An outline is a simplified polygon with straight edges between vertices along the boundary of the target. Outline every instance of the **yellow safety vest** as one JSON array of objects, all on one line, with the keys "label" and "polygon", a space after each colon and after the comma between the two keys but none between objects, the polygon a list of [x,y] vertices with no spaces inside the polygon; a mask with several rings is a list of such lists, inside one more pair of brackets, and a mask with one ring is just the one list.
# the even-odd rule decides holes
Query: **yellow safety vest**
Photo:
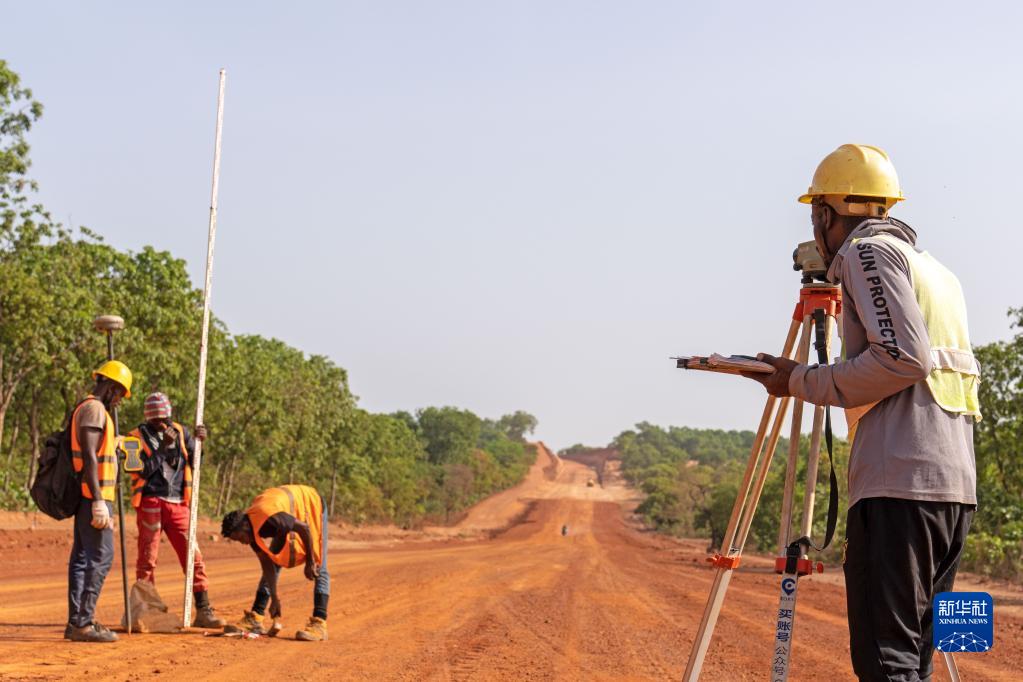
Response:
[{"label": "yellow safety vest", "polygon": [[[978,390],[980,379],[980,367],[972,351],[968,333],[966,305],[960,282],[953,273],[926,252],[918,252],[910,245],[897,237],[882,234],[874,237],[896,248],[908,260],[915,297],[922,313],[930,342],[932,368],[925,381],[935,402],[947,412],[973,416],[978,422],[981,417]],[[849,431],[849,440],[853,439],[858,421],[878,403],[874,403],[845,410]]]}]

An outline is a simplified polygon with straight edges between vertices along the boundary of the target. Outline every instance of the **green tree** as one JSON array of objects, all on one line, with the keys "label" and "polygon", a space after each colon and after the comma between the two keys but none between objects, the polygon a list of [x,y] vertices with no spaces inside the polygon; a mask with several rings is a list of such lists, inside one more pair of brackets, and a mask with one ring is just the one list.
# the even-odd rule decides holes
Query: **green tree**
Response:
[{"label": "green tree", "polygon": [[43,108],[41,103],[33,99],[32,91],[21,84],[20,76],[11,70],[5,60],[0,60],[0,191],[16,194],[20,193],[28,182],[25,178],[30,165],[29,148],[26,137],[34,122],[42,116]]},{"label": "green tree", "polygon": [[443,465],[456,463],[467,464],[479,438],[482,425],[480,418],[471,412],[453,407],[428,407],[417,412],[419,433],[424,440],[430,463]]},{"label": "green tree", "polygon": [[1018,578],[1023,574],[1023,444],[1023,308],[1008,311],[1017,334],[1009,342],[994,342],[975,349],[982,368],[980,396],[983,419],[976,424],[974,432],[977,473],[978,507],[967,542],[963,566],[980,572]]},{"label": "green tree", "polygon": [[538,423],[536,417],[524,411],[519,410],[510,415],[505,415],[500,418],[497,423],[499,428],[502,429],[510,440],[524,442],[526,434],[532,434]]}]

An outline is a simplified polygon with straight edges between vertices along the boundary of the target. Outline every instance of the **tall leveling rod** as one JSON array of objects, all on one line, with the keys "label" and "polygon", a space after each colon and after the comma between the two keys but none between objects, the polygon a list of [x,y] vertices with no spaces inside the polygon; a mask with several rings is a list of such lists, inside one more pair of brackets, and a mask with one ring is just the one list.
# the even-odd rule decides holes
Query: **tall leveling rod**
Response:
[{"label": "tall leveling rod", "polygon": [[[114,454],[118,459],[115,478],[116,503],[122,572],[122,585],[127,634],[132,634],[132,621],[131,606],[129,596],[127,557],[125,539],[122,481],[122,472],[123,464],[120,453]],[[96,318],[93,323],[95,330],[105,333],[107,342],[107,360],[114,360],[113,332],[124,329],[124,321],[121,317],[113,315],[103,315]],[[115,437],[119,435],[118,411],[115,407],[112,413]]]},{"label": "tall leveling rod", "polygon": [[[739,566],[743,549],[767,478],[791,399],[769,396],[765,405],[738,495],[732,511],[720,551],[709,560],[716,570],[710,593],[684,674],[683,680],[694,682],[699,679],[703,664],[733,571]],[[814,284],[809,277],[805,277],[780,357],[805,361],[809,355],[814,310],[821,297],[837,302],[831,309],[825,308],[831,318],[838,314],[839,289],[830,285]],[[815,432],[811,439],[819,447],[821,437],[819,420],[815,419]],[[795,447],[798,456],[799,426],[794,426],[796,437],[789,448]],[[787,480],[786,496],[791,508],[791,489],[794,485],[794,474],[792,484]],[[799,425],[801,421],[801,405],[798,417],[794,424]]]},{"label": "tall leveling rod", "polygon": [[[202,323],[199,350],[199,369],[196,414],[196,425],[203,424],[207,367],[208,344],[211,304],[213,263],[216,229],[218,193],[226,70],[219,69],[219,82],[210,209],[208,227],[208,241],[203,300]],[[198,516],[200,475],[203,440],[196,439],[192,460],[193,475],[189,517],[188,538],[185,569],[186,573],[184,591],[183,614],[183,628],[188,628],[191,622],[196,534]]]}]

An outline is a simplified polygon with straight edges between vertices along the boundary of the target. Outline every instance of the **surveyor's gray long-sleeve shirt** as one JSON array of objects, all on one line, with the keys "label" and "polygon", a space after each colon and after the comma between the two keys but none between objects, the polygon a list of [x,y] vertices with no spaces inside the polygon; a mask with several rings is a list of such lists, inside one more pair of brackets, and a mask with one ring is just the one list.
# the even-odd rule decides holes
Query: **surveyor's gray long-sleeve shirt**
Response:
[{"label": "surveyor's gray long-sleeve shirt", "polygon": [[[973,417],[946,412],[934,400],[925,380],[932,367],[929,337],[914,291],[910,267],[903,253],[875,235],[886,233],[915,246],[916,234],[908,225],[894,219],[868,220],[855,229],[839,251],[828,272],[829,281],[842,284],[843,322],[846,360],[830,366],[800,365],[790,375],[789,390],[795,397],[811,403],[853,408],[879,401],[858,423],[850,457],[848,477],[850,507],[863,498],[881,497],[976,504],[976,476],[973,443]],[[864,265],[868,258],[873,265],[865,272]]]}]

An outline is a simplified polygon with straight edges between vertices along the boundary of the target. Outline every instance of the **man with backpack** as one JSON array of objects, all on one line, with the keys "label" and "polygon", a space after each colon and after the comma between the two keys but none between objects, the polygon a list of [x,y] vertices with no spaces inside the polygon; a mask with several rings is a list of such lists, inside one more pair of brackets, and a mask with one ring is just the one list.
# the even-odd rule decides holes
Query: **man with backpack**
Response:
[{"label": "man with backpack", "polygon": [[64,638],[82,642],[115,642],[118,638],[113,632],[95,621],[96,603],[113,560],[114,550],[112,506],[115,499],[117,478],[116,435],[111,411],[124,399],[131,396],[132,373],[127,366],[117,360],[109,360],[91,374],[96,382],[92,392],[74,408],[69,427],[70,446],[73,470],[81,476],[81,498],[74,519],[74,539],[68,566],[68,594],[69,616]]},{"label": "man with backpack", "polygon": [[[132,472],[132,505],[137,511],[138,553],[136,564],[136,578],[154,583],[161,534],[165,532],[184,570],[187,557],[187,542],[190,519],[189,509],[192,485],[191,453],[195,450],[195,440],[206,440],[206,428],[202,425],[196,425],[194,435],[185,427],[171,419],[172,407],[168,397],[160,392],[153,392],[144,401],[144,423],[127,435],[140,438],[144,465],[142,472]],[[226,621],[217,617],[209,602],[207,578],[202,554],[196,549],[194,560],[193,587],[196,609],[193,626],[203,628],[222,628]]]}]

